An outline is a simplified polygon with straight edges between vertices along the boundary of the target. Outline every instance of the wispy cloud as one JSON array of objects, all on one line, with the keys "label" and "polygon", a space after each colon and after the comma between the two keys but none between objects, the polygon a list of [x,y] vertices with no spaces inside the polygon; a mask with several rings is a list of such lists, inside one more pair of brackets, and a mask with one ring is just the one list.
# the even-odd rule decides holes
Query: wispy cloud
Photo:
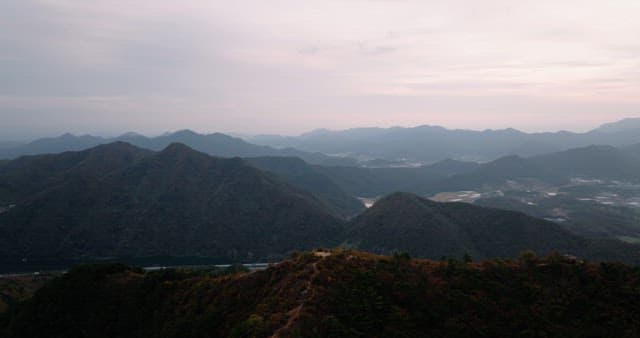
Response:
[{"label": "wispy cloud", "polygon": [[482,1],[287,1],[157,1],[5,0],[0,5],[0,118],[14,122],[0,125],[0,133],[7,135],[23,133],[37,116],[47,131],[62,131],[71,125],[80,130],[134,129],[155,132],[181,126],[227,131],[293,133],[316,127],[351,127],[359,125],[405,125],[441,122],[454,127],[487,127],[487,120],[521,128],[543,128],[537,124],[543,119],[549,129],[572,129],[578,120],[601,122],[640,113],[640,45],[636,39],[640,30],[640,2],[628,0],[609,2],[586,0],[519,2],[498,0]]}]

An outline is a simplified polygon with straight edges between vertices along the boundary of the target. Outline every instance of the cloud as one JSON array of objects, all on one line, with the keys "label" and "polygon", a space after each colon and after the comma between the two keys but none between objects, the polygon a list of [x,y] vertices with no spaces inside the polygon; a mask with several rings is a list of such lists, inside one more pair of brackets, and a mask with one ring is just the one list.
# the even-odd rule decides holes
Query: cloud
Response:
[{"label": "cloud", "polygon": [[[62,132],[69,128],[109,132],[119,129],[137,129],[143,132],[196,126],[221,131],[298,133],[310,128],[385,124],[408,125],[442,121],[453,127],[474,127],[487,120],[481,115],[501,117],[505,125],[522,128],[539,122],[528,106],[513,103],[533,101],[550,129],[571,129],[582,116],[576,107],[586,108],[598,123],[640,112],[640,50],[638,42],[640,4],[636,1],[540,1],[528,3],[496,0],[482,1],[286,1],[154,1],[6,0],[0,7],[0,118],[13,123],[0,126],[1,135],[26,133],[34,120],[45,121],[41,131]],[[495,110],[475,114],[472,108],[479,103]],[[599,117],[590,107],[601,109]]]}]

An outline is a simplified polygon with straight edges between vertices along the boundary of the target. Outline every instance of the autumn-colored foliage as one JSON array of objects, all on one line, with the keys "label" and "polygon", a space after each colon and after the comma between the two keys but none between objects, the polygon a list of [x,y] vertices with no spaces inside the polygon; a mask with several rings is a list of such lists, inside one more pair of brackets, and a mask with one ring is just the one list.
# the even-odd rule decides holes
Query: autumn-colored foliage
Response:
[{"label": "autumn-colored foliage", "polygon": [[235,272],[224,274],[171,270],[149,273],[122,265],[97,265],[81,266],[54,280],[38,291],[32,299],[21,304],[11,318],[5,318],[8,337],[271,337],[602,337],[638,337],[640,331],[640,269],[620,264],[606,263],[595,264],[557,254],[542,258],[526,253],[518,260],[494,260],[473,262],[468,259],[437,261],[414,259],[400,252],[390,257],[343,249],[313,253],[298,253],[292,258],[258,272]]}]

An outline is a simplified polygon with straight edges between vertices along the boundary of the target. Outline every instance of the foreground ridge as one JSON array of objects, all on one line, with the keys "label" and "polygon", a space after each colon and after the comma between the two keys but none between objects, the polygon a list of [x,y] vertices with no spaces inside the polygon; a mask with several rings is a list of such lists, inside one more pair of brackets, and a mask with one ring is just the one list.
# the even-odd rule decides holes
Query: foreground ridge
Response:
[{"label": "foreground ridge", "polygon": [[635,315],[640,309],[640,269],[620,264],[586,262],[578,258],[554,254],[540,259],[531,252],[522,254],[518,260],[492,260],[476,262],[455,260],[439,261],[413,259],[404,253],[385,256],[343,249],[300,253],[263,271],[231,273],[223,276],[201,271],[171,270],[145,273],[138,269],[120,265],[95,265],[81,266],[50,282],[25,302],[3,317],[8,337],[62,337],[78,335],[132,337],[140,336],[173,337],[399,337],[539,336],[560,337],[605,336],[631,337],[640,335],[640,319]]}]

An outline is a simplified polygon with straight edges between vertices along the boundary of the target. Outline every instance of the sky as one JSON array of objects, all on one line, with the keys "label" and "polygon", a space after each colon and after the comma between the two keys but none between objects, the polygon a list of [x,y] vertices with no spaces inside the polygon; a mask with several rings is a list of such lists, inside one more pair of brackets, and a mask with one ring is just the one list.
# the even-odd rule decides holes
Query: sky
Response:
[{"label": "sky", "polygon": [[295,0],[291,1],[145,0],[3,0],[0,4],[0,139],[19,139],[70,132],[79,134],[116,135],[130,130],[150,135],[186,128],[202,132],[230,132],[248,134],[298,134],[317,128],[342,129],[355,127],[437,125],[453,128],[483,129],[512,127],[526,131],[587,130],[600,124],[640,114],[640,1],[634,0],[443,1]]}]

